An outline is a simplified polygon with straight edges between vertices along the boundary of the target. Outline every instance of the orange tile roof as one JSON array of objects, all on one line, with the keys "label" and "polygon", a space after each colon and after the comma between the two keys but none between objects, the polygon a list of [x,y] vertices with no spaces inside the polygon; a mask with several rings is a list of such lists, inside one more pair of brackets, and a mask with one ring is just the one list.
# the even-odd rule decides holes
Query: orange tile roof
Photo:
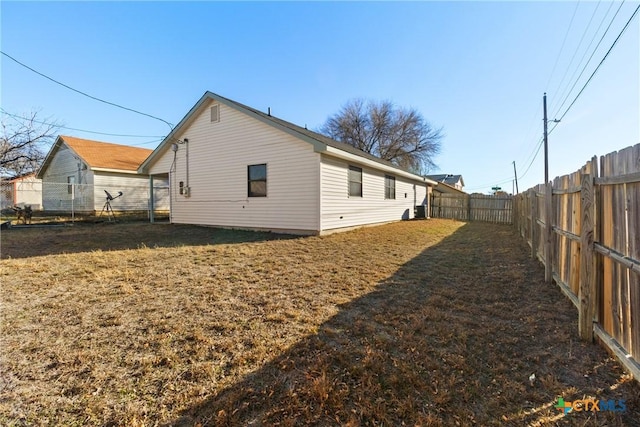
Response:
[{"label": "orange tile roof", "polygon": [[102,168],[123,170],[130,171],[136,171],[140,165],[151,153],[152,149],[141,148],[90,140],[83,139],[61,135],[60,138],[92,168]]}]

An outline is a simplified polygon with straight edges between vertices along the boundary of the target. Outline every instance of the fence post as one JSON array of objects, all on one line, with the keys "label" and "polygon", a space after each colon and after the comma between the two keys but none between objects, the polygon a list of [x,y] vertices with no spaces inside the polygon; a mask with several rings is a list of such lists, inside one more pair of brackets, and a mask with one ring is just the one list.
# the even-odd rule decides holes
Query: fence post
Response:
[{"label": "fence post", "polygon": [[155,207],[154,180],[153,175],[149,175],[149,203],[148,201],[149,207],[148,206],[149,212],[149,219],[150,223],[154,223],[155,221],[155,217],[154,213]]},{"label": "fence post", "polygon": [[513,220],[513,226],[516,230],[520,231],[520,229],[518,226],[518,196],[516,193],[511,200],[511,217]]},{"label": "fence post", "polygon": [[[596,311],[594,317],[595,322],[602,326],[603,318],[603,305],[604,269],[604,261],[603,257],[596,254],[595,259],[595,285],[596,293],[595,297]],[[594,224],[594,241],[603,243],[603,221],[604,209],[602,195],[602,186],[598,185],[594,185],[594,204],[596,209]],[[599,164],[597,156],[593,156],[592,161],[592,170],[594,178],[599,177],[604,175],[604,170],[601,163]]]},{"label": "fence post", "polygon": [[530,190],[531,206],[531,257],[535,259],[537,252],[537,217],[537,197],[535,188]]},{"label": "fence post", "polygon": [[593,341],[593,321],[595,314],[595,310],[596,284],[594,270],[594,213],[593,172],[589,164],[587,165],[588,171],[584,170],[581,176],[581,213],[580,252],[581,256],[580,265],[579,308],[579,333],[582,340],[589,341]]},{"label": "fence post", "polygon": [[552,282],[553,275],[552,252],[553,224],[552,218],[553,214],[552,202],[553,198],[552,192],[553,188],[551,182],[547,182],[545,188],[545,197],[544,201],[545,215],[545,241],[544,248],[545,270],[545,282],[550,283]]}]

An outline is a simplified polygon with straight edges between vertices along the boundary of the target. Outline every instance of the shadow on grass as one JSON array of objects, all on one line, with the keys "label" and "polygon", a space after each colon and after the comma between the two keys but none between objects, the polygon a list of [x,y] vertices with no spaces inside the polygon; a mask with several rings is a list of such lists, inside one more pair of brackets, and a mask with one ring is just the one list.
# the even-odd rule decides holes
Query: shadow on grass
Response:
[{"label": "shadow on grass", "polygon": [[170,425],[402,425],[537,425],[558,415],[552,403],[561,395],[568,401],[588,395],[603,399],[626,399],[628,410],[623,413],[575,413],[555,422],[565,425],[631,425],[640,418],[639,386],[632,381],[620,381],[622,371],[599,346],[578,342],[576,310],[554,285],[544,284],[542,267],[528,257],[528,249],[510,227],[471,223],[407,263],[370,294],[341,306],[338,314],[320,326],[316,334],[305,338],[285,352],[242,380],[186,410]]},{"label": "shadow on grass", "polygon": [[99,223],[77,223],[71,226],[31,227],[27,226],[2,230],[2,244],[0,252],[0,258],[22,258],[69,253],[134,249],[145,247],[171,247],[242,243],[281,239],[291,239],[300,237],[274,233],[233,230],[199,226],[159,223],[151,224],[147,222],[103,222]]}]

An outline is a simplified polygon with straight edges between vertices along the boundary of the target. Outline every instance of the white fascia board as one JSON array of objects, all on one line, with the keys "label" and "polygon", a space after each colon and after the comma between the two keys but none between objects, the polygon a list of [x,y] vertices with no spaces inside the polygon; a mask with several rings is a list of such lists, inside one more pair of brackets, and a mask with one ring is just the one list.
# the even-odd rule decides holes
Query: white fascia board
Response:
[{"label": "white fascia board", "polygon": [[140,173],[136,170],[130,171],[132,170],[124,170],[105,168],[95,167],[89,168],[93,171],[114,173],[127,174],[143,176],[147,176],[144,174]]},{"label": "white fascia board", "polygon": [[389,166],[377,162],[330,146],[327,146],[322,152],[327,155],[367,166],[376,169],[380,170],[418,182],[428,184],[432,186],[436,186],[437,182],[431,180],[418,175],[414,174]]}]

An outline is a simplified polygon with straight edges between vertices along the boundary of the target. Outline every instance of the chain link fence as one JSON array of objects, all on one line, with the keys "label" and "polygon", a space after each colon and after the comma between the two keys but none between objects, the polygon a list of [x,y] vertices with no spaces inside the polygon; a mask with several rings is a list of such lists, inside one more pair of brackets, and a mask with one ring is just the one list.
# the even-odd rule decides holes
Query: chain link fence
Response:
[{"label": "chain link fence", "polygon": [[0,209],[5,210],[15,206],[24,207],[29,206],[34,210],[42,210],[42,184],[41,180],[33,179],[26,179],[20,180],[4,181],[0,182]]},{"label": "chain link fence", "polygon": [[[148,181],[129,185],[104,185],[99,187],[93,184],[57,183],[44,181],[36,184],[3,182],[0,187],[0,201],[3,212],[7,213],[14,206],[29,206],[40,216],[68,216],[73,218],[78,215],[101,215],[110,210],[116,213],[136,214],[149,216],[152,205]],[[165,183],[153,187],[153,201],[154,217],[168,217],[170,202],[169,186]]]}]

